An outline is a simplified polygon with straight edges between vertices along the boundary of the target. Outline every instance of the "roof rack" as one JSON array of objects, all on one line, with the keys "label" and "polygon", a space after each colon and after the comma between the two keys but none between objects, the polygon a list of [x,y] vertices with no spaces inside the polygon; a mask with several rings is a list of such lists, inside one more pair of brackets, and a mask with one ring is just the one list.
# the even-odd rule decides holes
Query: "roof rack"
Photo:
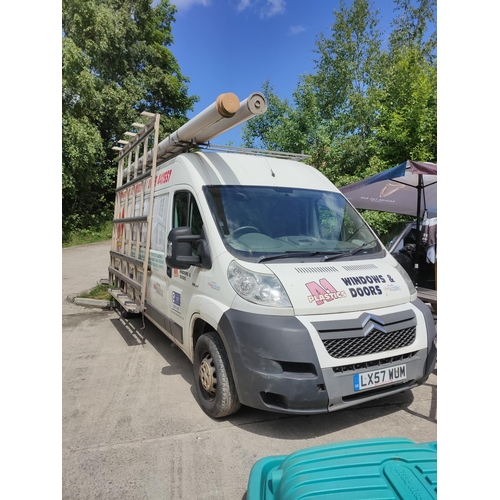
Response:
[{"label": "roof rack", "polygon": [[236,147],[232,146],[218,145],[208,143],[206,144],[200,144],[193,146],[204,150],[242,154],[288,159],[296,161],[302,161],[312,157],[311,155],[294,153],[253,148]]}]

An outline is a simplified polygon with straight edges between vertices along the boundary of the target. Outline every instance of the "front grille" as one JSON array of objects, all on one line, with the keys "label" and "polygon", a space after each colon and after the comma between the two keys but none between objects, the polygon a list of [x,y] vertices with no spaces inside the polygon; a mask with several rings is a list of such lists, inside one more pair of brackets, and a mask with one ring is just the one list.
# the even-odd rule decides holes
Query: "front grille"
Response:
[{"label": "front grille", "polygon": [[336,367],[333,367],[333,372],[337,374],[344,374],[350,372],[356,372],[360,370],[364,370],[378,368],[384,368],[397,362],[408,360],[412,358],[416,355],[418,351],[415,351],[401,355],[365,362],[345,365]]},{"label": "front grille", "polygon": [[312,323],[321,339],[325,348],[330,356],[339,359],[349,358],[392,351],[396,349],[407,347],[415,342],[417,322],[414,312],[409,310],[380,315],[365,311],[355,318],[345,319],[341,317],[335,320],[314,322]]},{"label": "front grille", "polygon": [[335,358],[345,358],[383,352],[409,346],[415,341],[416,333],[416,326],[393,331],[387,333],[374,328],[369,334],[363,337],[354,337],[323,340],[323,343],[329,355]]}]

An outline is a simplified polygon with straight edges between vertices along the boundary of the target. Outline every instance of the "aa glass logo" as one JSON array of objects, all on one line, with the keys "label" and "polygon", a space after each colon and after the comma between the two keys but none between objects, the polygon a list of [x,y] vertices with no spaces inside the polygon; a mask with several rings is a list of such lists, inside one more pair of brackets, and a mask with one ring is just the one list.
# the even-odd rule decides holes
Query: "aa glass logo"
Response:
[{"label": "aa glass logo", "polygon": [[319,283],[313,281],[313,282],[306,283],[306,288],[307,287],[311,295],[307,296],[310,303],[315,302],[319,306],[325,303],[325,302],[329,302],[335,299],[346,298],[346,291],[337,291],[326,278],[319,279]]}]

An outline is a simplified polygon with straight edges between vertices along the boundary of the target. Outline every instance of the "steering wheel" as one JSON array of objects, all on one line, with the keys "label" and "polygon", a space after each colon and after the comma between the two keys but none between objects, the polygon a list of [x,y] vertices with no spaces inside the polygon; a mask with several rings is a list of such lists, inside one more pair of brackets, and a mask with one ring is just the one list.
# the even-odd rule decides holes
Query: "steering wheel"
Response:
[{"label": "steering wheel", "polygon": [[231,236],[237,239],[245,234],[253,232],[261,233],[259,229],[253,226],[241,226],[232,232]]}]

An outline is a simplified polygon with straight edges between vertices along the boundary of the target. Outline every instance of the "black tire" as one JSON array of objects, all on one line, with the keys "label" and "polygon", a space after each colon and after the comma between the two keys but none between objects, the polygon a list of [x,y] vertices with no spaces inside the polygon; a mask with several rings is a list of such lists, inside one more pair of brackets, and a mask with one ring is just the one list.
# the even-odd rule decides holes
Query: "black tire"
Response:
[{"label": "black tire", "polygon": [[221,339],[214,331],[202,335],[197,342],[195,348],[193,369],[196,389],[199,404],[206,414],[213,418],[221,418],[232,414],[239,410],[241,405],[238,398],[228,358]]}]

